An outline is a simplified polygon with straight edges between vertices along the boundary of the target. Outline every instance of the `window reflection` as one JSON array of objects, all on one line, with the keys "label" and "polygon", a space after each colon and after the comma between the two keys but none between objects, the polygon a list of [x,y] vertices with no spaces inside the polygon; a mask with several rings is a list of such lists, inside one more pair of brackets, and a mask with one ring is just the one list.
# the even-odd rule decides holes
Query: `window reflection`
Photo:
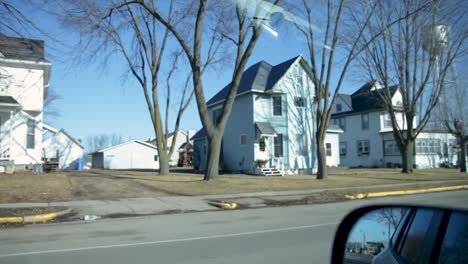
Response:
[{"label": "window reflection", "polygon": [[374,256],[380,253],[388,244],[391,238],[407,209],[408,208],[384,208],[372,211],[360,218],[359,221],[355,224],[348,237],[346,247],[345,258],[344,263],[371,263]]}]

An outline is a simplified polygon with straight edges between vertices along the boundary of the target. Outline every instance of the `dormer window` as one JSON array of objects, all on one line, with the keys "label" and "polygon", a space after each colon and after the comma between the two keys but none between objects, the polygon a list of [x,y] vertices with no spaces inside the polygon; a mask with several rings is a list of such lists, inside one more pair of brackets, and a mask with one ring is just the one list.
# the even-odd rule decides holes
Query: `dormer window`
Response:
[{"label": "dormer window", "polygon": [[336,104],[336,110],[337,112],[341,112],[342,110],[342,105],[343,104],[340,103]]}]

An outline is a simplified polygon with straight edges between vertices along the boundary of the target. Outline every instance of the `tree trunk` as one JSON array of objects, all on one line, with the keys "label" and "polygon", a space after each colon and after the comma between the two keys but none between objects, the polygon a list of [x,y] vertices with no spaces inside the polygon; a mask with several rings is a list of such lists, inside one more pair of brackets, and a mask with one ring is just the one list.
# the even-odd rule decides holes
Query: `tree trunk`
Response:
[{"label": "tree trunk", "polygon": [[318,166],[317,175],[316,179],[322,180],[327,178],[328,174],[326,160],[326,152],[324,142],[324,136],[320,135],[320,130],[318,130],[316,134],[317,140],[317,162]]},{"label": "tree trunk", "polygon": [[215,134],[214,136],[210,137],[208,137],[208,157],[207,166],[204,178],[204,180],[209,180],[213,179],[217,177],[219,172],[219,163],[222,141],[222,135],[220,134]]},{"label": "tree trunk", "polygon": [[166,151],[163,149],[159,149],[158,147],[159,165],[159,175],[164,176],[169,175],[169,170],[168,155]]},{"label": "tree trunk", "polygon": [[460,142],[460,152],[459,164],[460,172],[467,172],[466,159],[466,140],[461,139],[459,142]]},{"label": "tree trunk", "polygon": [[402,173],[409,173],[407,174],[413,173],[413,169],[414,149],[414,141],[409,139],[403,147],[404,148],[401,154],[402,162]]}]

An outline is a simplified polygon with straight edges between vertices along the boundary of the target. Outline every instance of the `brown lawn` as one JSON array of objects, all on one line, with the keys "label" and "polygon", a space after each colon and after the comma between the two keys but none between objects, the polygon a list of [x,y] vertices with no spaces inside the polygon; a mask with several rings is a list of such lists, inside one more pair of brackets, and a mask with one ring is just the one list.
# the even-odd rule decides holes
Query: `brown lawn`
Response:
[{"label": "brown lawn", "polygon": [[376,185],[398,183],[414,183],[416,188],[420,188],[428,184],[422,185],[422,181],[454,180],[448,183],[434,183],[430,186],[453,185],[460,183],[468,184],[468,175],[459,173],[455,170],[448,169],[417,170],[413,175],[404,175],[395,169],[350,169],[339,174],[331,175],[325,180],[316,180],[314,176],[307,175],[276,177],[267,177],[240,175],[222,175],[216,179],[206,182],[201,174],[185,173],[173,173],[169,176],[158,176],[156,172],[136,171],[116,171],[100,170],[46,173],[42,174],[34,174],[30,172],[19,172],[12,175],[0,174],[0,203],[23,202],[40,202],[126,198],[171,195],[195,195],[228,194],[269,191],[327,189],[345,187],[358,187],[363,188]]}]

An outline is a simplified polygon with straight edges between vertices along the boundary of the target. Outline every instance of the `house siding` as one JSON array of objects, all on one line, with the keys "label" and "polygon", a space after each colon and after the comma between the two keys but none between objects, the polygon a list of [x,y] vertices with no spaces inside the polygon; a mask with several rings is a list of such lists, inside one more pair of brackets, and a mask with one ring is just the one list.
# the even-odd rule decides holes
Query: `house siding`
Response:
[{"label": "house siding", "polygon": [[158,161],[154,161],[154,156],[157,156],[157,149],[135,142],[131,142],[103,151],[103,168],[106,169],[159,169],[159,157]]},{"label": "house siding", "polygon": [[[224,132],[222,151],[223,169],[227,171],[237,172],[246,170],[250,170],[254,168],[254,148],[255,132],[253,118],[254,113],[253,106],[253,94],[249,93],[236,98]],[[247,141],[245,145],[241,144],[240,140],[241,135],[246,135]]]},{"label": "house siding", "polygon": [[72,170],[77,168],[77,160],[83,157],[83,148],[75,142],[62,132],[59,132],[48,139],[43,143],[44,153],[46,158],[55,158],[58,150],[59,152],[59,169],[64,170]]},{"label": "house siding", "polygon": [[[347,150],[346,155],[340,155],[340,163],[345,166],[352,167],[357,167],[361,166],[366,167],[380,167],[384,165],[383,156],[382,136],[379,132],[381,127],[381,114],[378,110],[377,112],[368,112],[340,117],[345,119],[346,125],[344,133],[340,134],[339,142],[346,142]],[[359,156],[357,146],[359,140],[369,140],[370,152],[367,156],[363,155]],[[369,117],[369,129],[362,129],[362,124],[361,115],[366,113]],[[331,123],[335,118],[332,118]]]}]

